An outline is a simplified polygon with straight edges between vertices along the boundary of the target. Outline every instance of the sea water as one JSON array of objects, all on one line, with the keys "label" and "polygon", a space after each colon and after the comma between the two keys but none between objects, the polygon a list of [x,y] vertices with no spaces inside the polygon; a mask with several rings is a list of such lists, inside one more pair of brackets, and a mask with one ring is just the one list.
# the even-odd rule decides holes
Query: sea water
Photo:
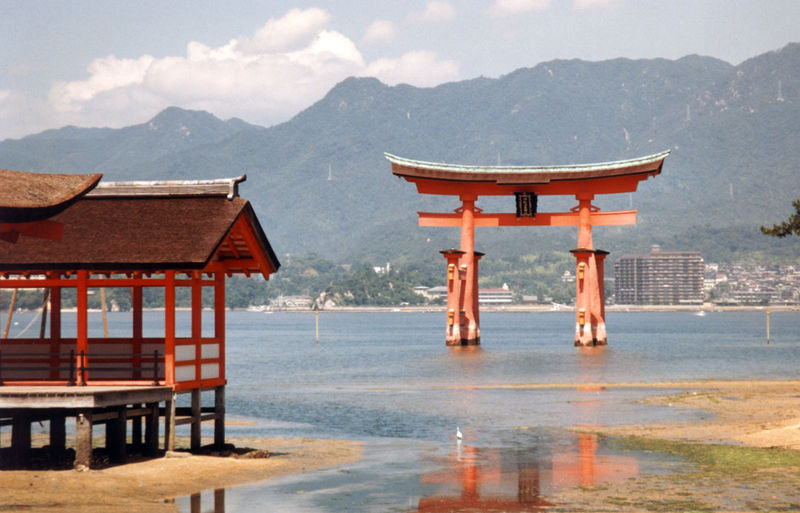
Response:
[{"label": "sea water", "polygon": [[[313,313],[227,312],[226,401],[228,419],[244,421],[228,426],[228,436],[334,438],[364,442],[364,459],[343,467],[306,473],[177,500],[181,511],[244,513],[267,511],[319,512],[442,511],[539,511],[560,488],[591,485],[674,469],[678,462],[654,454],[615,450],[600,437],[577,433],[570,428],[685,420],[702,421],[709,413],[673,407],[640,404],[639,399],[670,389],[601,386],[597,384],[666,382],[711,379],[797,379],[800,372],[800,312],[772,311],[768,344],[765,311],[690,312],[608,312],[608,347],[580,349],[573,346],[574,314],[570,312],[484,312],[481,319],[481,346],[448,348],[444,343],[445,314],[403,312],[361,313],[321,312],[317,318]],[[130,312],[112,312],[108,315],[110,336],[130,336]],[[39,328],[32,313],[15,314],[10,336]],[[145,336],[163,333],[163,312],[145,312]],[[90,313],[90,336],[101,335],[100,313]],[[64,336],[74,336],[74,320],[65,315],[62,328]],[[189,312],[177,312],[178,329],[189,330]],[[214,329],[209,314],[203,330]],[[459,441],[455,436],[457,426],[465,436]],[[188,435],[185,425],[176,434]]]},{"label": "sea water", "polygon": [[[355,464],[229,489],[216,499],[226,512],[246,513],[260,511],[336,512],[363,511],[540,511],[552,494],[563,487],[589,485],[672,469],[677,462],[654,454],[615,451],[594,435],[576,433],[566,428],[686,420],[702,421],[709,413],[666,406],[643,405],[637,400],[657,392],[643,387],[597,387],[598,383],[636,383],[710,379],[796,379],[800,373],[800,312],[772,312],[770,342],[766,340],[765,311],[711,312],[701,316],[689,311],[607,313],[608,347],[580,349],[573,346],[574,313],[566,312],[489,312],[482,314],[480,348],[445,347],[443,313],[357,313],[321,312],[317,321],[313,313],[229,312],[227,319],[227,417],[250,421],[227,429],[230,436],[284,436],[358,440],[365,443],[364,458]],[[182,511],[214,511],[211,490],[204,497],[178,499]],[[464,433],[463,440],[456,440],[456,427]]]}]

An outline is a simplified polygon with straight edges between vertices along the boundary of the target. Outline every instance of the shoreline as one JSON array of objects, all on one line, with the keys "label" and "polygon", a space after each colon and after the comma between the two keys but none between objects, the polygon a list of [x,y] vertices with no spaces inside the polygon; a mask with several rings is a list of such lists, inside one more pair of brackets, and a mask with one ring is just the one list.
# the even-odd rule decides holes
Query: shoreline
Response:
[{"label": "shoreline", "polygon": [[[276,477],[335,467],[358,461],[361,457],[363,443],[350,441],[296,438],[261,438],[229,437],[228,441],[239,447],[253,448],[255,457],[236,457],[227,455],[193,454],[182,451],[171,453],[159,458],[135,459],[128,463],[95,470],[82,471],[70,470],[0,470],[0,486],[4,490],[0,497],[0,511],[29,511],[55,513],[105,513],[109,511],[123,511],[127,513],[173,513],[179,511],[174,499],[190,496],[208,490],[223,489],[267,480]],[[187,446],[189,440],[178,440]],[[265,451],[269,451],[269,457],[264,457]]]},{"label": "shoreline", "polygon": [[[791,311],[800,312],[800,305],[780,305],[724,306],[708,305],[606,305],[606,312],[620,313],[665,312],[724,312],[759,311],[782,312]],[[347,306],[329,307],[318,311],[321,313],[446,313],[446,306]],[[549,305],[525,305],[487,306],[483,305],[480,309],[481,313],[492,312],[529,313],[554,313],[575,312],[574,306],[566,305],[556,309]],[[268,310],[229,309],[229,311],[249,311],[255,313],[302,313],[313,314],[315,310],[308,308],[281,308]]]},{"label": "shoreline", "polygon": [[[138,460],[127,464],[83,472],[71,470],[0,471],[0,484],[5,492],[0,499],[0,509],[64,513],[78,510],[91,513],[112,509],[136,513],[178,511],[173,499],[193,495],[205,490],[228,488],[323,468],[333,468],[358,461],[362,457],[363,442],[288,438],[257,438],[229,437],[236,446],[270,451],[270,457],[243,458],[186,453],[172,453],[162,458]],[[640,425],[592,426],[589,432],[614,439],[636,438],[678,441],[704,448],[724,444],[733,448],[781,448],[800,452],[800,380],[689,380],[685,381],[637,383],[522,383],[474,388],[569,388],[594,390],[634,387],[656,391],[640,403],[687,409],[700,409],[713,413],[713,418],[702,421],[680,421]],[[686,509],[675,505],[688,493],[683,474],[669,470],[661,474],[639,476],[625,482],[564,490],[553,498],[566,511],[590,511],[602,504],[612,511],[630,511],[617,502],[621,496],[640,509],[670,511]],[[730,478],[712,472],[692,485],[691,494],[697,504],[707,504],[716,487],[728,487],[727,495],[735,496],[752,476]],[[800,480],[800,468],[781,469],[780,500],[794,493]],[[773,470],[767,469],[754,478],[773,481]],[[570,429],[586,432],[586,426],[564,426]],[[666,394],[659,394],[658,390],[671,390]],[[180,439],[181,447],[189,441]],[[642,508],[641,504],[658,506]]]},{"label": "shoreline", "polygon": [[[792,311],[800,312],[800,305],[724,305],[705,304],[701,305],[606,305],[606,312],[620,313],[663,312],[718,312],[759,311],[781,312]],[[446,305],[407,306],[338,306],[319,309],[319,313],[446,313]],[[480,312],[538,313],[553,313],[574,312],[575,308],[571,305],[561,305],[557,308],[550,305],[512,305],[499,306],[481,305]],[[226,308],[226,311],[237,312],[247,312],[267,314],[272,313],[299,313],[314,314],[314,310],[310,308],[300,308],[285,307],[269,309]],[[142,308],[147,312],[163,312],[164,308]],[[77,312],[76,308],[71,307],[62,308],[61,312]],[[176,307],[175,311],[191,311],[189,307]],[[88,309],[92,313],[101,313],[101,309]],[[18,310],[22,312],[35,312],[39,310]]]}]

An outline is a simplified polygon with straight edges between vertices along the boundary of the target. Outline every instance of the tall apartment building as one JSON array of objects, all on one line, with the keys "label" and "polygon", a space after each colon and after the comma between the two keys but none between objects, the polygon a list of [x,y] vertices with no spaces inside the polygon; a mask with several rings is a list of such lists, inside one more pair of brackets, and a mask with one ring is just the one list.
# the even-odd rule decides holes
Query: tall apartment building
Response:
[{"label": "tall apartment building", "polygon": [[659,246],[653,246],[650,254],[640,255],[628,255],[621,257],[615,265],[616,304],[652,304],[656,305],[699,304],[703,301],[703,276],[704,269],[702,256],[699,251],[677,252],[661,251]]}]

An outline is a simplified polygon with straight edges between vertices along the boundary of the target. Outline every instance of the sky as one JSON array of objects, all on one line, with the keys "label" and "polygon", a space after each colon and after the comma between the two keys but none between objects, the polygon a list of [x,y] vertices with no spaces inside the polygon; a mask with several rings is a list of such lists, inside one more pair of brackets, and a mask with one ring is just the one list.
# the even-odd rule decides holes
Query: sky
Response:
[{"label": "sky", "polygon": [[616,58],[678,58],[692,54],[715,57],[733,64],[800,40],[800,0],[405,0],[399,3],[362,0],[136,0],[0,0],[0,139],[15,138],[67,125],[117,128],[146,122],[167,106],[208,111],[222,119],[234,117],[266,127],[285,121],[322,98],[332,87],[349,76],[373,76],[390,85],[405,83],[423,88],[481,76],[495,78],[521,68],[556,59],[606,60]]}]

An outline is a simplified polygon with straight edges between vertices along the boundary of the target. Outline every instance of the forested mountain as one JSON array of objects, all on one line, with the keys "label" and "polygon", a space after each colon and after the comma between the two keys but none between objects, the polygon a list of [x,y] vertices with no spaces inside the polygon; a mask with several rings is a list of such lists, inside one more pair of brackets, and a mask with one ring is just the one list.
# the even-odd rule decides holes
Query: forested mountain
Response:
[{"label": "forested mountain", "polygon": [[[654,243],[667,250],[701,249],[706,260],[799,258],[800,246],[796,240],[780,240],[761,235],[757,227],[781,221],[790,213],[792,200],[800,196],[800,44],[791,44],[780,50],[758,56],[736,66],[709,57],[691,56],[676,60],[554,61],[515,71],[497,79],[477,78],[426,89],[403,85],[391,87],[371,78],[349,78],[333,88],[324,98],[285,123],[264,129],[238,120],[221,121],[208,113],[169,108],[146,123],[121,129],[90,129],[69,127],[0,143],[0,168],[52,172],[102,172],[107,180],[199,179],[248,174],[240,193],[252,202],[278,254],[316,254],[336,262],[439,260],[438,250],[458,244],[456,230],[418,228],[416,210],[450,210],[458,206],[455,199],[420,197],[413,186],[393,176],[383,151],[414,159],[471,164],[565,164],[618,160],[672,150],[661,175],[642,183],[637,193],[598,200],[600,208],[638,208],[638,226],[595,229],[595,245],[616,255],[647,250]],[[491,257],[515,258],[544,250],[574,248],[577,239],[574,228],[542,228],[478,230],[477,247]],[[575,199],[541,198],[540,212],[572,207]],[[511,198],[479,201],[478,206],[488,210],[513,211]]]}]

